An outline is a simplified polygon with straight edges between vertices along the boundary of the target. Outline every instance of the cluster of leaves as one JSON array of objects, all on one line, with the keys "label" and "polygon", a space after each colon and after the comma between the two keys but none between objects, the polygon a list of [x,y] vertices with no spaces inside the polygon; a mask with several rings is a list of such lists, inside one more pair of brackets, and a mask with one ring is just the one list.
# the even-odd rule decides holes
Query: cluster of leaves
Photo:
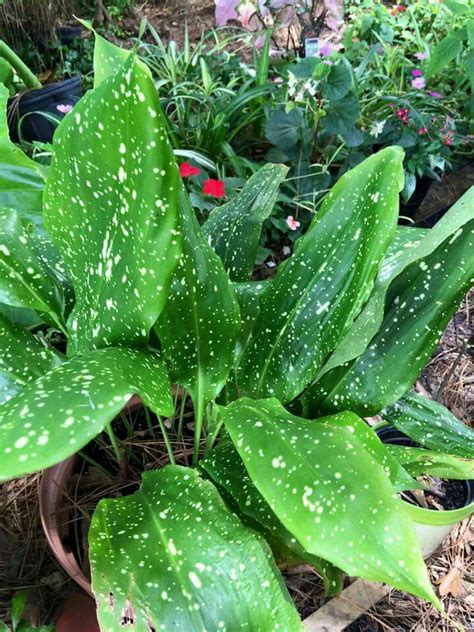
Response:
[{"label": "cluster of leaves", "polygon": [[[440,605],[429,582],[411,516],[395,492],[421,487],[403,465],[438,462],[453,478],[473,469],[473,433],[440,405],[408,393],[474,276],[474,191],[468,192],[432,230],[397,227],[399,193],[403,185],[403,149],[387,147],[342,176],[326,197],[312,223],[271,282],[261,283],[250,280],[263,221],[270,214],[286,167],[266,164],[228,204],[214,208],[201,228],[183,186],[166,131],[167,125],[149,69],[132,53],[96,37],[94,86],[61,122],[54,139],[52,164],[47,172],[10,143],[6,130],[5,89],[0,130],[0,275],[1,329],[0,481],[40,470],[74,454],[107,428],[135,392],[156,415],[172,416],[171,382],[187,389],[195,410],[194,468],[171,465],[144,474],[142,489],[127,498],[102,500],[94,514],[89,535],[93,585],[102,630],[122,630],[127,623],[143,629],[217,630],[221,629],[302,630],[302,626],[274,560],[303,560],[321,572],[329,595],[341,589],[341,571],[389,584]],[[390,453],[360,416],[380,413],[413,438],[430,448],[429,454]],[[199,450],[203,435],[207,438],[204,460]]]},{"label": "cluster of leaves", "polygon": [[28,621],[23,618],[27,595],[26,591],[22,591],[15,594],[12,600],[11,617],[11,629],[5,622],[0,622],[0,632],[54,632],[54,625],[46,625],[38,627],[32,626]]}]

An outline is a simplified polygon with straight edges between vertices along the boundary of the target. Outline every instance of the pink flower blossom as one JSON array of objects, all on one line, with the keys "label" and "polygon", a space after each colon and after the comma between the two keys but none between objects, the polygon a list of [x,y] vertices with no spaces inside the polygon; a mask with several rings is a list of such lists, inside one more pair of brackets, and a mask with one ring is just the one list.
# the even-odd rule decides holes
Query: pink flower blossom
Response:
[{"label": "pink flower blossom", "polygon": [[454,138],[454,132],[450,130],[448,131],[447,131],[445,135],[441,137],[445,146],[450,146],[453,144]]},{"label": "pink flower blossom", "polygon": [[329,57],[333,52],[335,49],[333,45],[328,41],[323,41],[319,40],[319,51],[318,49],[319,56],[325,57]]},{"label": "pink flower blossom", "polygon": [[290,215],[286,218],[286,222],[291,231],[295,231],[300,226],[300,222],[294,219],[294,217]]},{"label": "pink flower blossom", "polygon": [[416,52],[414,56],[419,60],[423,60],[428,58],[429,57],[428,53],[422,52],[418,52],[417,54]]},{"label": "pink flower blossom", "polygon": [[428,94],[432,97],[438,99],[444,98],[443,97],[443,95],[438,92],[434,91],[428,91]]},{"label": "pink flower blossom", "polygon": [[402,120],[403,123],[406,124],[408,120],[408,116],[409,112],[407,108],[401,108],[397,110],[396,109],[395,115]]},{"label": "pink flower blossom", "polygon": [[418,69],[413,69],[411,72],[411,73],[414,78],[423,76],[422,75],[422,71]]},{"label": "pink flower blossom", "polygon": [[424,135],[428,133],[428,131],[426,127],[422,127],[418,129],[418,134],[420,135]]},{"label": "pink flower blossom", "polygon": [[426,83],[424,77],[418,77],[414,79],[413,79],[411,83],[414,89],[422,89],[425,87]]},{"label": "pink flower blossom", "polygon": [[56,106],[56,108],[57,110],[62,113],[65,114],[70,113],[73,108],[73,106],[69,104],[60,104]]}]

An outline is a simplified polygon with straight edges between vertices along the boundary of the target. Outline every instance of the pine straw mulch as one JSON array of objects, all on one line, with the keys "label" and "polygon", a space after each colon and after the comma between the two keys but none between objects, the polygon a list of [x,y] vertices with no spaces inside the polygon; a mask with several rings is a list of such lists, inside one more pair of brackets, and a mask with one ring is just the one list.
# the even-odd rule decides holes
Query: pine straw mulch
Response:
[{"label": "pine straw mulch", "polygon": [[[39,473],[11,481],[0,486],[0,621],[8,621],[12,595],[19,590],[28,590],[28,614],[33,624],[48,623],[56,619],[67,594],[74,586],[58,566],[51,554],[44,538],[39,518],[38,497]],[[457,632],[473,630],[474,590],[474,566],[472,560],[474,541],[473,522],[465,521],[448,536],[441,550],[429,563],[431,578],[440,595],[449,618],[445,620],[429,605],[404,593],[394,590],[382,601],[348,628],[350,632],[408,631],[413,632]],[[449,324],[435,353],[420,377],[416,388],[449,407],[455,415],[469,423],[474,417],[474,309],[472,292],[464,300],[460,308]],[[316,574],[307,570],[303,571],[286,571],[286,583],[303,616],[307,616],[324,603],[321,583]]]}]

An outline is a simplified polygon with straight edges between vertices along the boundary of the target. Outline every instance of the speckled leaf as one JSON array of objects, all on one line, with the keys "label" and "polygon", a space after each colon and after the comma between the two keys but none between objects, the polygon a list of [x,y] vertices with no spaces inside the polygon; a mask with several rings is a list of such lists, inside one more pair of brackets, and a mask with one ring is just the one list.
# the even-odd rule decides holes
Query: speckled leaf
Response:
[{"label": "speckled leaf", "polygon": [[433,450],[444,452],[466,458],[474,458],[474,431],[467,425],[459,420],[446,408],[441,404],[412,392],[408,392],[394,404],[384,410],[382,414],[384,419],[415,441]]},{"label": "speckled leaf", "polygon": [[252,480],[281,522],[299,541],[309,553],[327,559],[350,575],[359,575],[369,580],[384,582],[439,604],[430,585],[412,521],[402,503],[396,496],[392,485],[383,468],[366,449],[359,432],[360,421],[354,413],[346,412],[312,421],[291,415],[274,399],[256,401],[243,398],[232,404],[223,412],[226,426]]},{"label": "speckled leaf", "polygon": [[29,158],[11,142],[9,135],[6,110],[9,91],[0,83],[0,209],[7,207],[17,210],[23,218],[27,218],[36,222],[41,220],[42,199],[44,182],[40,165]]},{"label": "speckled leaf", "polygon": [[398,193],[403,184],[402,151],[398,146],[380,151],[343,176],[328,194],[305,236],[298,241],[295,251],[260,298],[260,313],[252,336],[242,356],[237,374],[238,383],[242,393],[254,397],[274,395],[284,402],[292,400],[311,382],[329,353],[333,351],[361,309],[370,292],[383,257],[395,233],[398,210]]},{"label": "speckled leaf", "polygon": [[54,274],[38,254],[35,245],[28,232],[23,225],[16,211],[11,209],[0,210],[0,302],[11,306],[18,307],[30,308],[50,315],[52,321],[62,327],[62,316],[64,308],[64,299],[62,290],[58,283]]},{"label": "speckled leaf", "polygon": [[116,344],[142,346],[166,301],[172,276],[180,253],[180,241],[177,202],[179,175],[167,137],[156,90],[148,74],[143,71],[133,55],[113,75],[85,95],[75,107],[73,113],[63,119],[55,135],[55,150],[45,195],[45,223],[64,258],[76,295],[76,303],[69,321],[73,350],[79,351]]},{"label": "speckled leaf", "polygon": [[254,267],[263,223],[268,218],[272,211],[277,197],[280,184],[284,181],[288,169],[285,165],[267,164],[256,172],[245,185],[240,193],[228,203],[214,209],[203,226],[203,231],[209,242],[222,259],[231,279],[235,281],[247,281]]},{"label": "speckled leaf", "polygon": [[455,480],[463,480],[474,479],[474,459],[468,459],[443,453],[417,448],[395,445],[387,445],[387,449],[398,462],[413,476],[417,476],[425,474],[441,478]]},{"label": "speckled leaf", "polygon": [[0,315],[0,403],[10,398],[21,390],[28,383],[38,378],[61,361],[51,350],[47,348],[32,334],[7,320]]},{"label": "speckled leaf", "polygon": [[178,266],[169,299],[157,324],[157,332],[161,340],[163,352],[170,362],[172,378],[189,389],[196,409],[196,416],[200,418],[204,404],[214,399],[224,386],[232,364],[235,342],[240,326],[239,310],[233,287],[219,257],[205,241],[186,193],[182,189],[180,206],[183,229],[183,255]]},{"label": "speckled leaf", "polygon": [[270,545],[278,562],[293,565],[305,562],[315,567],[323,578],[326,595],[336,595],[342,588],[342,576],[341,571],[325,560],[308,553],[288,530],[283,526],[255,486],[250,478],[238,453],[230,440],[225,440],[220,442],[217,448],[204,460],[200,461],[199,466],[214,482],[231,508],[235,510],[247,525],[262,534]]},{"label": "speckled leaf", "polygon": [[262,293],[270,284],[272,280],[266,280],[262,281],[252,281],[237,283],[234,284],[237,299],[240,307],[241,327],[238,338],[235,353],[235,357],[236,361],[247,344],[251,336],[260,311],[260,297]]},{"label": "speckled leaf", "polygon": [[326,374],[305,396],[306,410],[313,414],[320,410],[331,411],[350,409],[364,416],[376,414],[402,396],[413,384],[434,350],[443,331],[474,279],[474,219],[460,228],[429,255],[414,262],[394,279],[387,294],[383,321],[378,332],[372,339],[366,351],[356,359]]},{"label": "speckled leaf", "polygon": [[[318,379],[330,370],[354,359],[363,353],[382,323],[387,290],[394,279],[411,264],[429,255],[447,239],[453,235],[468,221],[472,219],[474,204],[474,186],[461,197],[432,229],[421,229],[409,227],[398,227],[393,241],[390,245],[376,279],[374,289],[367,303],[343,339],[320,372]],[[335,373],[327,377],[332,382],[335,378]]]},{"label": "speckled leaf", "polygon": [[[119,47],[106,39],[96,32],[92,25],[88,20],[77,20],[86,28],[93,32],[95,40],[93,61],[94,75],[94,87],[96,87],[106,79],[115,73],[118,67],[122,66],[129,58],[133,54],[132,50]],[[150,72],[147,66],[142,62],[137,60],[141,67],[149,74]]]},{"label": "speckled leaf", "polygon": [[93,588],[97,602],[99,623],[103,632],[118,632],[129,626],[138,632],[149,632],[153,630],[193,632],[247,630],[251,632],[299,632],[303,629],[297,612],[290,599],[263,539],[242,525],[238,518],[227,509],[213,484],[201,479],[196,471],[178,466],[168,466],[162,469],[144,473],[141,490],[126,498],[101,500],[94,514],[89,536]]},{"label": "speckled leaf", "polygon": [[157,413],[170,416],[173,409],[167,372],[164,364],[158,356],[123,348],[112,348],[90,352],[67,361],[27,385],[19,394],[0,406],[0,481],[49,467],[76,452],[102,431],[106,425],[118,414],[134,393],[138,393],[146,404]]}]

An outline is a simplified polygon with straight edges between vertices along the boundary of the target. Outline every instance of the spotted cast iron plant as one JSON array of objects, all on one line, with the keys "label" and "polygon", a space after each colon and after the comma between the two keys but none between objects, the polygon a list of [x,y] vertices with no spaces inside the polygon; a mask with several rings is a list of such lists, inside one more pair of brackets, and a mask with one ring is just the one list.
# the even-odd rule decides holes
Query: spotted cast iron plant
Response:
[{"label": "spotted cast iron plant", "polygon": [[[61,122],[55,136],[52,163],[48,171],[27,157],[8,140],[5,115],[6,91],[0,92],[4,112],[0,124],[0,396],[0,476],[2,481],[46,468],[72,455],[105,430],[134,393],[157,415],[172,416],[171,383],[181,385],[191,395],[195,417],[194,467],[169,466],[144,474],[141,490],[127,497],[100,501],[89,533],[93,584],[101,629],[108,632],[130,625],[137,631],[301,630],[303,626],[285,588],[275,561],[304,561],[320,571],[329,595],[341,589],[341,571],[390,584],[439,605],[427,576],[412,519],[396,492],[421,486],[410,475],[419,473],[405,452],[389,451],[360,417],[378,413],[426,447],[415,459],[472,474],[473,433],[440,405],[408,392],[470,284],[474,266],[472,191],[467,193],[432,230],[397,227],[399,190],[403,187],[402,149],[386,148],[343,176],[326,197],[309,228],[271,282],[250,281],[263,220],[269,216],[286,169],[279,165],[265,165],[230,202],[213,210],[205,226],[199,226],[179,177],[152,77],[133,52],[120,51],[98,37],[95,60],[96,84]],[[199,454],[200,438],[207,436],[206,455]]]}]

